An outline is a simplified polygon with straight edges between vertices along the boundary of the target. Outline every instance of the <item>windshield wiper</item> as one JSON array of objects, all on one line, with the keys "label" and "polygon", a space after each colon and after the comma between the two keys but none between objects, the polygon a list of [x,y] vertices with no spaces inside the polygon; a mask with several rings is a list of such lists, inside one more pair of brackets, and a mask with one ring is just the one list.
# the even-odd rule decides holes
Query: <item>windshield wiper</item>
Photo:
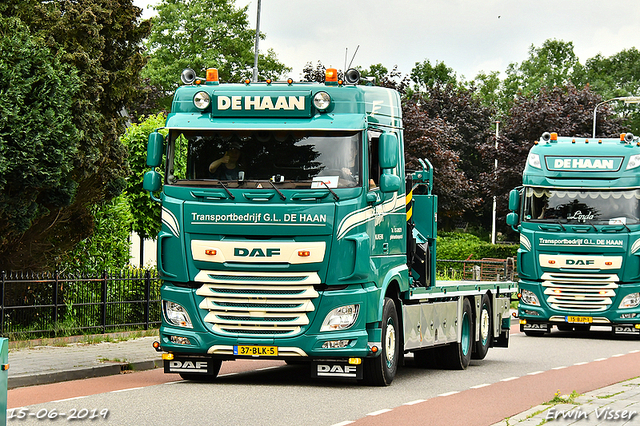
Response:
[{"label": "windshield wiper", "polygon": [[223,188],[227,193],[232,200],[236,199],[235,198],[235,197],[227,187],[222,181],[218,180],[218,181]]},{"label": "windshield wiper", "polygon": [[339,197],[328,185],[324,180],[321,180],[322,184],[327,188],[334,197],[336,201],[339,201]]},{"label": "windshield wiper", "polygon": [[282,201],[286,200],[286,196],[279,190],[271,180],[269,180],[269,182],[271,185],[276,191],[279,195]]}]

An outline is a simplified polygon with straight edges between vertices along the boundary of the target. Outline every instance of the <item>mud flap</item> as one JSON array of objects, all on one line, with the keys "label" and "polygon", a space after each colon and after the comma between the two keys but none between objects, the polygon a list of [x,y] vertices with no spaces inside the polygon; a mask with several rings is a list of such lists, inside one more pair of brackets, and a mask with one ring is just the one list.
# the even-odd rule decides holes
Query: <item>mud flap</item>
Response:
[{"label": "mud flap", "polygon": [[314,378],[338,378],[361,379],[363,378],[363,364],[355,365],[351,364],[346,360],[321,360],[314,360],[311,364],[311,376]]},{"label": "mud flap", "polygon": [[171,360],[164,360],[164,373],[182,373],[197,374],[210,375],[214,374],[214,364],[211,359],[194,357],[176,357]]}]

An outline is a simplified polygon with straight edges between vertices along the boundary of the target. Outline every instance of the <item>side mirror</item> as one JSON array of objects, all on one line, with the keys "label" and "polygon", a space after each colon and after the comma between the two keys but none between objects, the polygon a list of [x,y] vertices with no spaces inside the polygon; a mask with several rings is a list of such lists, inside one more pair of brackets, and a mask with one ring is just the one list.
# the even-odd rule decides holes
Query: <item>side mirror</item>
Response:
[{"label": "side mirror", "polygon": [[162,135],[158,132],[152,132],[149,136],[148,140],[147,153],[147,166],[154,167],[159,167],[162,162],[164,139]]},{"label": "side mirror", "polygon": [[392,133],[383,133],[379,139],[379,162],[381,169],[392,169],[396,167],[398,163],[398,155],[399,143],[398,139],[396,135]]},{"label": "side mirror", "polygon": [[401,182],[399,176],[387,173],[383,173],[380,177],[380,185],[379,185],[381,192],[386,193],[395,192],[399,190]]},{"label": "side mirror", "polygon": [[514,189],[510,191],[509,196],[509,202],[508,204],[509,210],[514,212],[518,210],[519,209],[520,201],[520,192],[518,189]]},{"label": "side mirror", "polygon": [[512,212],[507,214],[506,219],[506,223],[515,230],[515,226],[518,224],[519,218],[518,214],[514,212]]},{"label": "side mirror", "polygon": [[143,180],[143,189],[152,193],[159,191],[161,187],[161,176],[158,172],[154,171],[149,171],[145,173]]}]

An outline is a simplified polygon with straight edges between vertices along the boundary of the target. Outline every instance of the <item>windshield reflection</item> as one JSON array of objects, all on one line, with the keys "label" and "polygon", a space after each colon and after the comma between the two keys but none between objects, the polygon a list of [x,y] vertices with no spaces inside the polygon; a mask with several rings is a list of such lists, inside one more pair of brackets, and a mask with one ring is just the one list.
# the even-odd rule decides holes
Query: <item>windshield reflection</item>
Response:
[{"label": "windshield reflection", "polygon": [[362,182],[360,166],[362,132],[289,131],[171,131],[168,161],[167,184],[196,186],[221,181],[230,187],[271,188],[263,182],[270,180],[284,188],[338,188],[359,186]]},{"label": "windshield reflection", "polygon": [[535,188],[527,187],[525,196],[523,220],[533,222],[576,223],[599,224],[607,224],[611,225],[620,224],[639,223],[640,190],[585,190],[569,189]]}]

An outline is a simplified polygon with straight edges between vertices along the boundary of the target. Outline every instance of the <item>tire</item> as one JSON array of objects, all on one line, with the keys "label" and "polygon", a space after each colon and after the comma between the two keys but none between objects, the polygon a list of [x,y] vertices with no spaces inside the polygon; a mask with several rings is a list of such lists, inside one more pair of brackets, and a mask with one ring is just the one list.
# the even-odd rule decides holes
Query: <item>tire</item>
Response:
[{"label": "tire", "polygon": [[441,348],[438,348],[437,355],[439,359],[439,364],[448,369],[458,370],[462,370],[466,369],[470,361],[473,348],[474,338],[474,334],[473,317],[471,305],[468,299],[464,299],[462,308],[460,342],[453,343]]},{"label": "tire", "polygon": [[474,350],[471,358],[480,360],[485,358],[488,352],[491,343],[492,335],[492,310],[489,296],[485,293],[482,297],[480,313],[478,318],[476,320],[479,324],[479,333],[478,340],[474,345]]},{"label": "tire", "polygon": [[400,354],[400,328],[397,311],[393,300],[389,298],[385,298],[383,309],[382,322],[382,343],[381,354],[374,358],[364,358],[364,372],[363,383],[374,386],[386,386],[390,385],[394,378],[399,364]]},{"label": "tire", "polygon": [[213,363],[213,374],[184,373],[179,373],[180,377],[185,380],[193,381],[198,382],[213,382],[217,377],[222,364],[222,360],[213,359],[213,360],[208,361]]}]

